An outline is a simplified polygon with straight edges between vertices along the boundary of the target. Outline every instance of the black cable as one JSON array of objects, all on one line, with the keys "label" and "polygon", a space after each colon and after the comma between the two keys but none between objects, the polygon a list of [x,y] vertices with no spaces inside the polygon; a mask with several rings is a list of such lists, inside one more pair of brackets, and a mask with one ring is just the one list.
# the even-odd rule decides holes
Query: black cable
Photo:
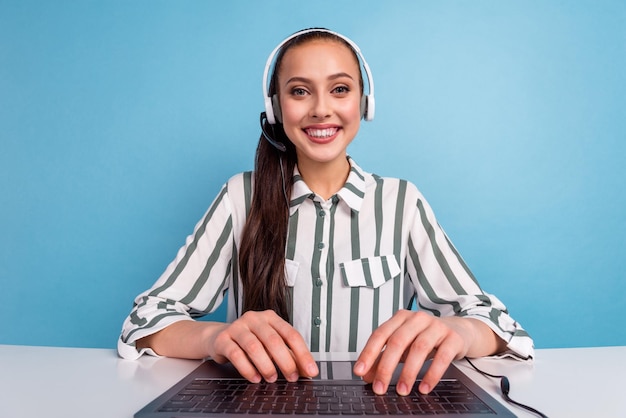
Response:
[{"label": "black cable", "polygon": [[503,398],[508,402],[522,408],[527,410],[543,418],[548,418],[546,415],[536,409],[518,402],[510,398],[509,394],[510,390],[510,383],[507,377],[502,375],[495,375],[485,372],[481,370],[470,361],[466,356],[465,359],[475,370],[483,375],[496,379],[500,379],[500,387],[502,394]]}]

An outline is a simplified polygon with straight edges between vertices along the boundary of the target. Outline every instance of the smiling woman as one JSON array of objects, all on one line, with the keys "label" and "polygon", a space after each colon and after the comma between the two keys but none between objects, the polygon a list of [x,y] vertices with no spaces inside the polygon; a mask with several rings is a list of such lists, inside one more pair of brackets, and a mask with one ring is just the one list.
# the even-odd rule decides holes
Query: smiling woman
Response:
[{"label": "smiling woman", "polygon": [[[318,373],[311,351],[360,352],[353,372],[373,384],[374,392],[385,393],[397,364],[405,362],[396,389],[401,396],[407,394],[426,358],[434,357],[419,389],[426,394],[435,386],[452,360],[507,352],[525,360],[533,357],[533,341],[497,298],[483,291],[437,222],[431,208],[414,185],[406,181],[374,175],[362,170],[346,152],[359,131],[360,121],[368,112],[358,55],[352,41],[328,29],[303,30],[280,45],[267,97],[273,98],[257,149],[255,171],[231,177],[172,263],[150,290],[139,295],[127,320],[118,347],[120,355],[133,359],[145,352],[169,356],[199,358],[211,357],[219,362],[230,362],[251,382],[274,381],[279,371],[290,380]],[[192,317],[210,312],[223,301],[228,293],[229,322],[195,322]],[[407,310],[416,299],[420,311]]]}]

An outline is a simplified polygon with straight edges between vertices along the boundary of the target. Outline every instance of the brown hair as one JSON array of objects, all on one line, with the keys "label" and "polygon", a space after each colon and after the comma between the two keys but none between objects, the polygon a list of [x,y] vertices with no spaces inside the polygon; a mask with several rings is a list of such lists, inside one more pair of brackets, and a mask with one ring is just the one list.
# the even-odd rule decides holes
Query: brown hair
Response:
[{"label": "brown hair", "polygon": [[[286,287],[285,272],[285,249],[288,231],[289,213],[289,205],[293,175],[297,160],[295,147],[285,134],[282,124],[269,125],[265,120],[265,132],[273,132],[273,139],[285,145],[286,151],[282,152],[275,148],[261,135],[256,152],[254,182],[251,206],[241,239],[239,254],[239,269],[243,287],[243,312],[270,309],[289,322],[290,303]],[[310,32],[297,36],[286,43],[277,54],[269,89],[270,97],[278,92],[278,78],[284,54],[291,48],[313,40],[322,39],[338,41],[346,45],[354,55],[358,64],[358,58],[351,46],[340,37],[322,30]]]}]

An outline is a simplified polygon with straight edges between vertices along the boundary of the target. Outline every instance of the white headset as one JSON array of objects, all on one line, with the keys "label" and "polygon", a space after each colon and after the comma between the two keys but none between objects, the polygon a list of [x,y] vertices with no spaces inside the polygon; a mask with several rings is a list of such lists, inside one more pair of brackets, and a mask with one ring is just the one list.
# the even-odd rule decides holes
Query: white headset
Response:
[{"label": "white headset", "polygon": [[268,76],[271,67],[277,54],[284,44],[296,37],[307,33],[316,32],[322,32],[331,34],[336,36],[348,43],[357,55],[365,71],[368,84],[368,89],[367,94],[363,93],[361,100],[361,113],[364,120],[369,121],[373,120],[375,112],[374,83],[369,67],[359,47],[350,39],[336,32],[327,29],[317,28],[302,30],[293,34],[285,39],[272,51],[267,60],[263,76],[263,90],[265,109],[265,116],[268,123],[273,125],[281,121],[281,117],[279,99],[274,95],[270,98],[269,93]]}]

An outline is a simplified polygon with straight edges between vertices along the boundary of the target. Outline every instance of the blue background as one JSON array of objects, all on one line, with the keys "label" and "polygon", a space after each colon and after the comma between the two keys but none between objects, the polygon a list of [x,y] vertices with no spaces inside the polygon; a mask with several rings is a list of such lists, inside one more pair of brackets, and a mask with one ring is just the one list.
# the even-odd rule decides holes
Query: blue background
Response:
[{"label": "blue background", "polygon": [[259,135],[258,115],[262,108],[262,70],[268,54],[284,37],[301,28],[324,25],[356,40],[373,70],[378,111],[373,122],[365,124],[349,152],[367,171],[412,180],[428,198],[440,221],[486,290],[499,296],[534,337],[538,348],[607,345],[625,345],[626,268],[626,1],[325,1],[110,1],[0,1],[0,343],[113,348],[134,296],[152,284],[175,255],[226,179],[237,172],[250,169]]}]

